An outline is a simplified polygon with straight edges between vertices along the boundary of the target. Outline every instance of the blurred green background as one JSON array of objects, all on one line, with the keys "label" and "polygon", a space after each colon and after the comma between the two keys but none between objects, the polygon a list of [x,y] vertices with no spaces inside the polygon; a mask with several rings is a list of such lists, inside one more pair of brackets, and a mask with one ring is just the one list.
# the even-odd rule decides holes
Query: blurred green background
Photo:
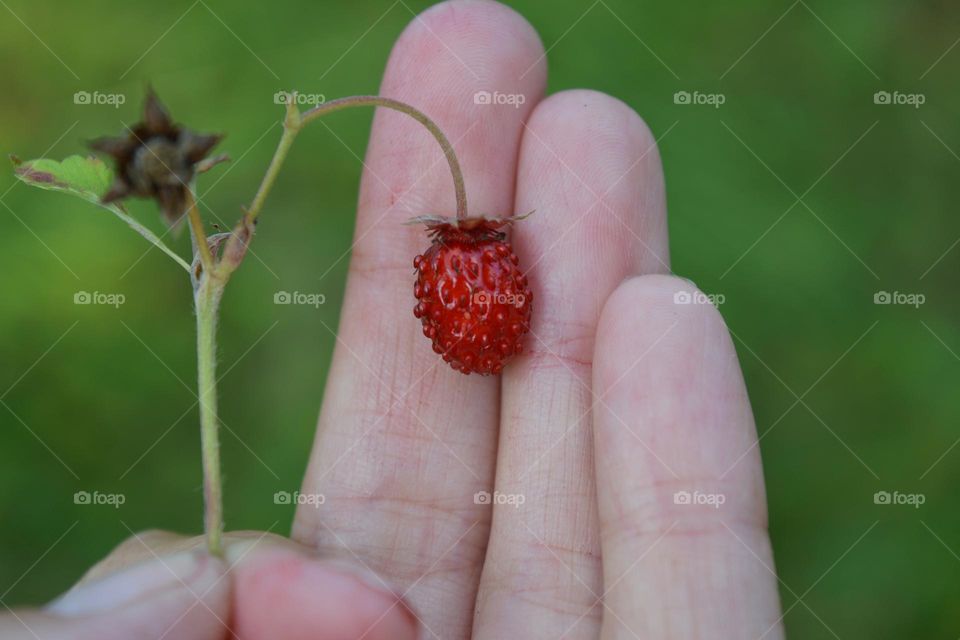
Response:
[{"label": "blurred green background", "polygon": [[[907,3],[889,0],[712,3],[611,0],[509,1],[538,29],[549,51],[550,92],[588,86],[621,97],[642,115],[659,138],[667,177],[673,267],[708,292],[725,296],[722,312],[735,334],[762,440],[773,539],[789,636],[797,638],[957,638],[959,631],[960,571],[960,514],[955,497],[960,471],[956,390],[960,377],[957,286],[960,184],[958,109],[960,6],[945,0]],[[70,198],[29,189],[0,174],[0,395],[0,598],[9,605],[43,602],[57,594],[131,532],[156,527],[192,532],[200,531],[201,483],[194,399],[194,333],[189,286],[180,270],[104,211]],[[294,87],[331,97],[376,92],[393,40],[426,2],[228,2],[216,0],[151,3],[4,0],[0,9],[0,59],[3,69],[0,146],[5,153],[60,158],[82,150],[82,141],[137,119],[145,83],[152,81],[175,115],[198,129],[230,132],[221,148],[236,159],[199,183],[209,217],[231,222],[253,192],[279,136],[274,91]],[[334,340],[319,322],[336,327],[348,261],[330,264],[349,247],[361,164],[335,136],[362,157],[372,112],[354,111],[334,116],[300,138],[274,192],[254,252],[227,291],[221,324],[222,406],[227,526],[288,532],[293,508],[272,503],[274,491],[297,489],[306,462]],[[319,309],[272,305],[277,289],[321,292],[328,302]],[[72,304],[77,290],[123,293],[128,300],[120,309]],[[74,505],[75,490],[124,493],[121,509]],[[73,104],[80,90],[124,93],[129,99],[122,108]],[[920,508],[873,504],[875,491],[924,494]],[[877,291],[922,293],[923,306],[875,305]],[[723,106],[675,104],[677,91],[724,94]],[[924,95],[923,106],[874,104],[877,91]],[[153,208],[141,201],[131,211],[159,231]],[[175,245],[187,253],[186,234]]]}]

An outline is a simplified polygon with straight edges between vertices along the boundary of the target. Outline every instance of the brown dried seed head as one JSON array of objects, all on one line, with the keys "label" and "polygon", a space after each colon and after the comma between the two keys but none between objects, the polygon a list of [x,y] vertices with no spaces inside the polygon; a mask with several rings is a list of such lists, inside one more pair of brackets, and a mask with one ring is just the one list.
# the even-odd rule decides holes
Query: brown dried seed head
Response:
[{"label": "brown dried seed head", "polygon": [[150,198],[158,203],[168,225],[173,226],[184,214],[189,193],[189,186],[195,176],[195,168],[224,137],[216,134],[198,134],[175,123],[152,89],[147,94],[142,122],[130,127],[125,135],[96,139],[89,144],[91,148],[111,156],[116,161],[116,175],[114,183],[102,198],[103,202],[112,202],[131,197]]}]

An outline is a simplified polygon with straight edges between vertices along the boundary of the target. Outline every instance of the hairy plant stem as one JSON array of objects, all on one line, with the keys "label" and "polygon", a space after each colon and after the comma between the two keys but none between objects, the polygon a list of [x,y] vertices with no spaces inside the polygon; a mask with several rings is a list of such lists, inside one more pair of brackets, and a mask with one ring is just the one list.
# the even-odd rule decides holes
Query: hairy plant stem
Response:
[{"label": "hairy plant stem", "polygon": [[206,271],[211,271],[214,265],[213,258],[209,247],[195,196],[192,189],[187,189],[187,195],[188,217],[194,241],[195,249],[198,253],[205,272]]},{"label": "hairy plant stem", "polygon": [[453,179],[457,206],[457,219],[467,218],[467,200],[463,174],[453,147],[444,133],[426,114],[409,105],[399,101],[378,96],[353,96],[338,99],[321,104],[301,113],[293,103],[293,99],[288,103],[283,135],[266,174],[248,211],[247,215],[251,223],[255,222],[261,211],[264,203],[294,140],[303,126],[327,114],[353,107],[379,106],[405,113],[419,122],[432,134],[444,153]]},{"label": "hairy plant stem", "polygon": [[219,304],[229,278],[242,261],[253,233],[254,226],[296,137],[304,125],[329,113],[353,107],[380,106],[405,113],[421,123],[435,138],[446,157],[453,179],[457,205],[457,219],[467,218],[467,202],[463,175],[452,145],[436,124],[422,112],[402,102],[376,96],[354,96],[328,102],[301,113],[292,98],[288,101],[283,134],[269,166],[251,204],[228,239],[218,259],[215,251],[210,250],[195,199],[191,194],[189,204],[189,219],[197,253],[203,269],[195,279],[195,303],[197,318],[198,379],[205,502],[205,528],[208,551],[213,555],[222,556],[223,517],[215,367],[217,319]]},{"label": "hairy plant stem", "polygon": [[215,556],[223,556],[221,537],[223,529],[221,472],[218,430],[216,363],[216,336],[218,309],[226,281],[205,270],[195,293],[197,326],[198,380],[198,397],[200,412],[202,460],[203,464],[205,514],[204,519],[208,551]]}]

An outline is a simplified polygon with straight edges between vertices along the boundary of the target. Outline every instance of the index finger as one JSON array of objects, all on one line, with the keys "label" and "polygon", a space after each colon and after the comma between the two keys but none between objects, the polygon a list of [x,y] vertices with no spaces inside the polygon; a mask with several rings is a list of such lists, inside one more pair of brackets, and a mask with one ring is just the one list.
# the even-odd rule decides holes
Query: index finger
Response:
[{"label": "index finger", "polygon": [[[427,213],[452,215],[455,200],[449,171],[438,146],[420,125],[404,114],[379,110],[375,116],[362,183],[354,246],[340,328],[317,436],[303,491],[325,495],[323,508],[301,507],[293,531],[294,538],[332,553],[360,557],[379,573],[412,590],[408,597],[426,625],[443,638],[469,636],[475,594],[489,526],[490,505],[473,503],[476,491],[491,490],[499,413],[499,379],[465,376],[449,368],[432,350],[413,314],[413,258],[429,244],[424,230],[400,224],[412,216]],[[540,40],[525,19],[498,3],[457,1],[436,5],[414,19],[395,45],[379,93],[409,103],[432,117],[454,145],[463,169],[472,214],[512,214],[518,148],[525,119],[545,88],[545,68]],[[485,90],[519,97],[510,103],[474,99]]]}]

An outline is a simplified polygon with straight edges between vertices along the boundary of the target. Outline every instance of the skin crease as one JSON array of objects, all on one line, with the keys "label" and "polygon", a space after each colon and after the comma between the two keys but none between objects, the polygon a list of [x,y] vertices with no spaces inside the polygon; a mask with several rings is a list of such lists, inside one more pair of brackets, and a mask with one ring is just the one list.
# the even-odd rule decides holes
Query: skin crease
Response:
[{"label": "skin crease", "polygon": [[[543,45],[533,28],[515,11],[489,0],[453,0],[430,8],[411,22],[393,49],[379,93],[410,103],[432,116],[453,143],[463,166],[471,214],[500,215],[537,211],[510,232],[536,300],[524,354],[510,362],[500,378],[458,375],[436,357],[412,312],[412,259],[430,244],[422,229],[399,224],[414,215],[450,213],[454,194],[443,156],[430,136],[404,114],[376,111],[359,198],[356,235],[336,348],[302,492],[325,494],[323,507],[300,507],[290,541],[254,532],[227,536],[227,561],[190,565],[189,584],[151,590],[142,599],[78,618],[49,608],[0,614],[0,638],[58,640],[156,637],[174,623],[176,639],[226,638],[229,624],[246,640],[265,638],[619,638],[700,639],[783,638],[754,421],[733,346],[721,316],[710,304],[674,304],[675,293],[697,293],[689,282],[669,275],[669,258],[663,176],[654,136],[633,109],[608,95],[578,89],[543,98],[547,74]],[[176,564],[201,541],[154,532],[123,544],[82,579],[77,592],[132,571],[135,580],[159,559]],[[722,507],[674,504],[675,492],[723,493]],[[523,105],[475,105],[476,91],[525,95]],[[523,505],[475,503],[474,495],[481,491],[523,496]]]}]

